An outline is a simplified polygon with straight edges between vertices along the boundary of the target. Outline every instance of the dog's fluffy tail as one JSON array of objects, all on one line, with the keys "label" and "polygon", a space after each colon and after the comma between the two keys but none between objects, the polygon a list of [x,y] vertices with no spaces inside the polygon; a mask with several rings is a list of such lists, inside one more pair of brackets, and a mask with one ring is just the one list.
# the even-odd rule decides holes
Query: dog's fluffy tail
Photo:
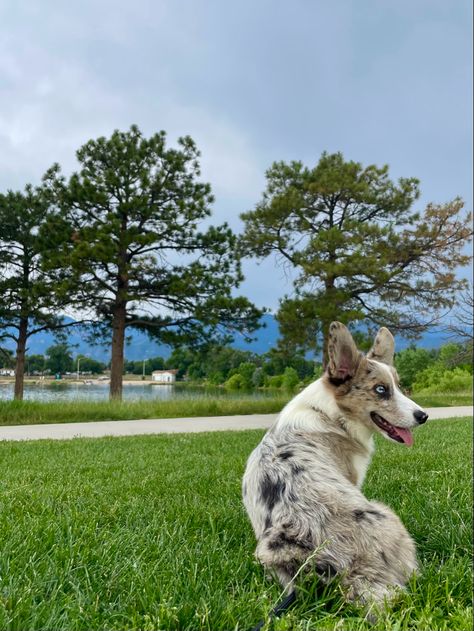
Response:
[{"label": "dog's fluffy tail", "polygon": [[[279,617],[290,608],[295,603],[296,599],[296,590],[294,590],[289,594],[274,607],[269,614],[268,618]],[[267,620],[262,620],[249,631],[260,631]]]}]

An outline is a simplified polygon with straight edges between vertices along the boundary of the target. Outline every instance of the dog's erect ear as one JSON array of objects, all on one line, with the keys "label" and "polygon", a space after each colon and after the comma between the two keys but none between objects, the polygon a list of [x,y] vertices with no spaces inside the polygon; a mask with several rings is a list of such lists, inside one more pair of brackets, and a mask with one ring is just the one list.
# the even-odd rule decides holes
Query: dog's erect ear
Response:
[{"label": "dog's erect ear", "polygon": [[328,363],[327,370],[331,380],[343,382],[354,376],[360,360],[360,354],[350,333],[344,324],[337,322],[332,322],[329,328],[328,353]]},{"label": "dog's erect ear", "polygon": [[390,331],[387,328],[381,327],[376,336],[372,347],[368,353],[366,358],[375,360],[386,364],[392,366],[393,362],[395,346],[394,338]]}]

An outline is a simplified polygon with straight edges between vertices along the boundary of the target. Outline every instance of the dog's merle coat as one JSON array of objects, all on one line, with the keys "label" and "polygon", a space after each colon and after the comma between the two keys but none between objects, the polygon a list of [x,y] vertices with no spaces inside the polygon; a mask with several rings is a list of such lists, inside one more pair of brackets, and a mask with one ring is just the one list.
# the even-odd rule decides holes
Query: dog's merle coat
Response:
[{"label": "dog's merle coat", "polygon": [[[418,424],[414,412],[427,418],[417,405],[398,391],[396,374],[392,366],[393,338],[387,329],[381,329],[370,353],[365,357],[358,352],[348,330],[341,323],[332,323],[331,328],[328,371],[321,379],[312,384],[290,402],[249,458],[243,482],[243,499],[257,538],[256,557],[286,586],[304,562],[313,555],[308,567],[326,582],[337,574],[349,600],[381,602],[404,584],[417,566],[414,543],[398,517],[384,504],[366,499],[360,490],[373,449],[373,431],[380,431],[387,438],[411,444],[409,428]],[[387,425],[375,424],[370,412],[375,412]]]}]

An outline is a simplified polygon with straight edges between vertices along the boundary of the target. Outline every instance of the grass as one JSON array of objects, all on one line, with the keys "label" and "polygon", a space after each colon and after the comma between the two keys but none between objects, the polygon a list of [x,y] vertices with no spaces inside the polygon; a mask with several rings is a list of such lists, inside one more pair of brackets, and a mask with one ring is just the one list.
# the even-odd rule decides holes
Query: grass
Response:
[{"label": "grass", "polygon": [[[156,418],[167,418],[232,415],[279,412],[293,394],[277,391],[272,395],[266,395],[259,398],[241,393],[235,393],[231,396],[210,394],[191,395],[177,399],[162,401],[139,400],[119,402],[78,400],[49,402],[31,401],[0,401],[0,425],[9,425],[78,422]],[[413,395],[415,401],[425,407],[472,405],[472,393],[439,393],[427,395]]]},{"label": "grass", "polygon": [[[265,580],[261,567],[253,560],[254,538],[240,500],[240,483],[247,456],[263,435],[260,430],[192,435],[167,435],[0,444],[1,507],[0,516],[0,629],[5,630],[120,630],[155,631],[162,629],[229,631],[249,629],[265,615],[279,595],[279,588]],[[418,429],[411,449],[380,440],[365,486],[367,496],[385,501],[398,513],[417,542],[422,571],[394,608],[380,618],[377,629],[461,631],[472,629],[471,590],[471,484],[470,467],[472,419],[455,419],[431,422]],[[320,600],[314,599],[314,584],[305,582],[296,607],[274,625],[279,630],[365,630],[374,628],[357,609],[344,606],[336,590],[330,588]]]},{"label": "grass", "polygon": [[461,406],[468,406],[473,404],[473,393],[472,392],[466,392],[450,393],[446,392],[432,393],[425,394],[422,392],[411,395],[414,400],[420,405],[426,407],[438,407]]},{"label": "grass", "polygon": [[282,395],[273,397],[251,398],[244,395],[238,398],[210,397],[201,396],[161,401],[147,401],[143,400],[119,402],[73,401],[49,402],[27,401],[0,401],[0,425],[38,424],[49,423],[80,422],[107,420],[119,420],[153,418],[167,418],[232,415],[279,412],[292,395]]}]

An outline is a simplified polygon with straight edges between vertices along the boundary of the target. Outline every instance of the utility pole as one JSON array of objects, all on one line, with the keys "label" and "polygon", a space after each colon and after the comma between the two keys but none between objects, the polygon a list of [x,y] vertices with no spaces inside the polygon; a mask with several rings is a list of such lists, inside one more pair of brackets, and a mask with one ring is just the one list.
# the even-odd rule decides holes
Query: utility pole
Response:
[{"label": "utility pole", "polygon": [[80,370],[80,363],[82,358],[80,357],[78,357],[77,360],[77,380],[79,380]]}]

